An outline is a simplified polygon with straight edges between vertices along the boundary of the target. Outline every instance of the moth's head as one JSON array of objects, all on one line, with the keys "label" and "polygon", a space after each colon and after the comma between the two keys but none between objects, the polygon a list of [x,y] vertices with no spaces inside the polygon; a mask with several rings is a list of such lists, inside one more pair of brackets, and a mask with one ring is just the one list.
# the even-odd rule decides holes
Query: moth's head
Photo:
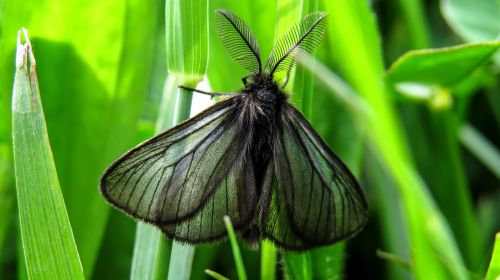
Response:
[{"label": "moth's head", "polygon": [[263,71],[261,72],[254,72],[247,75],[242,78],[243,85],[245,90],[250,92],[254,92],[266,90],[271,91],[275,91],[279,88],[275,81],[274,81],[272,76],[271,76],[267,73]]},{"label": "moth's head", "polygon": [[[219,9],[216,12],[216,27],[222,43],[230,55],[234,59],[243,67],[253,73],[246,76],[242,79],[245,86],[250,83],[250,78],[254,81],[269,77],[272,81],[275,73],[285,71],[287,77],[295,63],[297,54],[301,52],[312,53],[323,39],[326,28],[326,22],[325,17],[328,15],[324,12],[314,12],[309,14],[290,28],[288,32],[278,40],[276,42],[264,66],[261,64],[259,45],[250,29],[241,18],[227,10]],[[284,88],[289,78],[286,78],[281,88]]]}]

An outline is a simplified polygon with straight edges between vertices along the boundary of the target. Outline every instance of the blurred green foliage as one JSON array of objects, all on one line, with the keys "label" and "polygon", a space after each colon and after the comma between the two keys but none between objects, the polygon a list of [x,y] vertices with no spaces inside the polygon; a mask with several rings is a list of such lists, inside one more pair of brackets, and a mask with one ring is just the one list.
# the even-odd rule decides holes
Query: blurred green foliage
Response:
[{"label": "blurred green foliage", "polygon": [[[317,130],[360,179],[370,206],[370,223],[359,235],[347,241],[301,254],[283,253],[264,243],[258,253],[240,244],[242,260],[248,278],[282,279],[286,275],[291,279],[371,278],[398,279],[497,278],[498,263],[490,263],[495,234],[500,228],[500,181],[498,174],[500,132],[500,62],[499,58],[500,4],[497,0],[409,0],[389,1],[341,0],[228,0],[75,1],[63,0],[27,1],[5,0],[0,2],[0,175],[0,279],[24,279],[32,269],[24,260],[28,249],[21,246],[20,214],[25,210],[21,200],[17,203],[13,158],[11,106],[17,31],[23,26],[29,30],[37,64],[38,79],[51,149],[80,260],[86,279],[138,279],[164,279],[170,256],[170,245],[158,239],[158,233],[151,229],[151,239],[136,238],[135,221],[106,205],[97,188],[100,174],[117,156],[153,134],[156,122],[158,128],[168,127],[188,116],[190,99],[175,90],[175,84],[182,81],[195,84],[204,76],[215,91],[234,91],[241,87],[241,77],[247,74],[224,50],[213,28],[215,8],[225,8],[240,16],[251,28],[260,44],[262,60],[267,57],[275,40],[294,22],[312,10],[321,10],[329,12],[327,37],[316,54],[317,67],[298,66],[288,87],[292,102],[305,113]],[[206,268],[233,280],[238,277],[229,242],[196,247],[190,275],[192,279],[207,279]],[[140,248],[157,250],[163,254],[153,268],[164,267],[164,271],[148,273],[136,261],[146,262],[152,258],[141,259]],[[208,41],[197,40],[198,44],[174,44],[181,49],[171,48],[172,40],[187,43],[196,32],[208,32]],[[49,220],[40,221],[39,231],[56,228]],[[16,163],[25,168],[38,163],[16,158]],[[498,260],[498,245],[498,237],[494,256]],[[69,261],[75,263],[75,257],[68,254]],[[378,249],[391,254],[375,254]],[[356,107],[361,101],[367,108]],[[201,98],[194,94],[194,103]]]}]

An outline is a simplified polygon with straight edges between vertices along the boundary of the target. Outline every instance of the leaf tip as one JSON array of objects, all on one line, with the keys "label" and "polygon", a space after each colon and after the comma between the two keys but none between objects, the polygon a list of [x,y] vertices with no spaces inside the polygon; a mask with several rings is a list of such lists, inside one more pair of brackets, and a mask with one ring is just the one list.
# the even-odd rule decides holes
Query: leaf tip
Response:
[{"label": "leaf tip", "polygon": [[17,69],[21,69],[27,66],[28,56],[29,54],[29,58],[31,65],[35,65],[35,59],[32,51],[31,42],[30,43],[28,32],[26,28],[22,27],[18,32],[17,34],[17,38],[16,63],[16,67]]}]

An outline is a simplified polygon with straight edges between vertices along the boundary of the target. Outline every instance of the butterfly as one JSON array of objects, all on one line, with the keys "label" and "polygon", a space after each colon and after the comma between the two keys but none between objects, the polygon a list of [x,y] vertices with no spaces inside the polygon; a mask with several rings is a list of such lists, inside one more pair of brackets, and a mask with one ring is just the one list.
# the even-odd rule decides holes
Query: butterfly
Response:
[{"label": "butterfly", "polygon": [[[294,25],[275,45],[265,65],[261,64],[258,44],[252,32],[242,19],[227,10],[219,9],[216,13],[216,27],[221,40],[230,55],[251,74],[242,78],[244,85],[242,89],[188,120],[142,143],[126,153],[108,167],[100,181],[100,190],[106,200],[129,215],[156,226],[170,239],[191,244],[207,243],[224,239],[227,235],[223,217],[229,216],[237,233],[251,244],[267,238],[283,250],[302,251],[338,242],[360,231],[367,221],[367,203],[358,183],[347,167],[332,151],[302,114],[289,101],[284,89],[299,52],[312,53],[322,40],[326,29],[325,12],[311,13]],[[286,70],[286,80],[280,85],[273,74]],[[212,95],[226,95],[182,87],[189,90]]]}]

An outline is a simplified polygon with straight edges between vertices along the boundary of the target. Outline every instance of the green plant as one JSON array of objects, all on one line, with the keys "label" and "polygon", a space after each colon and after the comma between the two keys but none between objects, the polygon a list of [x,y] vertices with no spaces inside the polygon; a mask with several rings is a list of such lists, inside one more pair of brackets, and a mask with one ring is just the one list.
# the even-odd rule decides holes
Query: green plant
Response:
[{"label": "green plant", "polygon": [[[361,180],[371,209],[370,223],[359,235],[350,240],[301,254],[281,252],[268,242],[261,242],[260,253],[238,243],[247,278],[280,279],[317,279],[373,277],[399,279],[411,276],[418,279],[457,279],[498,277],[498,237],[493,248],[494,234],[500,227],[498,216],[500,202],[499,183],[500,96],[498,42],[500,10],[498,1],[447,0],[435,1],[293,0],[213,1],[191,0],[117,1],[78,0],[26,1],[4,0],[0,6],[0,58],[1,64],[0,80],[0,279],[41,278],[50,273],[64,279],[68,272],[79,277],[102,279],[112,278],[155,279],[208,278],[207,269],[214,278],[243,278],[241,261],[234,265],[230,243],[185,248],[167,241],[152,227],[136,223],[121,213],[110,208],[99,195],[97,185],[104,168],[115,158],[141,141],[190,116],[191,100],[196,104],[201,97],[177,89],[178,84],[194,86],[204,79],[216,91],[233,91],[241,88],[240,78],[247,74],[224,50],[213,28],[215,8],[225,8],[240,16],[251,28],[260,44],[262,57],[267,57],[275,40],[294,22],[309,12],[319,10],[329,12],[327,36],[314,58],[302,57],[287,89],[293,102],[311,121],[320,134]],[[34,123],[24,122],[17,106],[11,109],[17,32],[23,26],[30,30],[46,124],[39,111]],[[64,245],[41,242],[39,247],[27,245],[51,233],[61,235],[50,240]],[[28,150],[40,148],[37,159],[29,159]],[[24,128],[41,134],[21,133]],[[59,184],[65,201],[57,191]]]}]

